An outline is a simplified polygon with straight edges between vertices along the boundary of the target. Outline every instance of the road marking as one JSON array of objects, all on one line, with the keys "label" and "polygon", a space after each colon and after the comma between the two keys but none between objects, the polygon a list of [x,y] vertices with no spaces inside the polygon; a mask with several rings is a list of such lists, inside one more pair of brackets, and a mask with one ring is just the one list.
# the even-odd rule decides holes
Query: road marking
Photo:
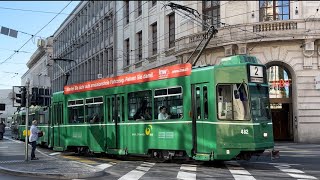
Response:
[{"label": "road marking", "polygon": [[180,170],[177,175],[177,179],[188,180],[196,180],[196,172],[195,174],[197,166],[196,165],[182,164],[180,168]]},{"label": "road marking", "polygon": [[70,159],[76,161],[77,161],[88,164],[98,164],[98,162],[87,159],[82,158],[74,156],[62,156],[63,158]]},{"label": "road marking", "polygon": [[12,163],[25,162],[25,160],[10,160],[6,161],[0,161],[0,164]]},{"label": "road marking", "polygon": [[291,168],[291,166],[287,164],[281,164],[283,165],[274,166],[279,169],[283,172],[284,172],[290,176],[294,178],[301,179],[318,179],[315,177],[310,175],[306,175],[303,171],[297,169]]},{"label": "road marking", "polygon": [[141,178],[146,172],[150,170],[150,168],[154,166],[155,164],[156,163],[151,163],[145,162],[143,163],[134,170],[131,171],[126,174],[120,178],[118,179],[121,180],[137,180]]},{"label": "road marking", "polygon": [[61,154],[61,152],[56,152],[49,154],[49,156],[53,156]]},{"label": "road marking", "polygon": [[20,143],[26,143],[21,141],[20,141],[12,139],[12,138],[5,137],[3,138],[14,142],[18,143],[22,144]]},{"label": "road marking", "polygon": [[9,147],[7,146],[3,146],[5,147],[0,147],[0,149],[7,149]]},{"label": "road marking", "polygon": [[96,167],[102,170],[104,170],[112,166],[112,164],[99,164],[101,165],[97,165]]},{"label": "road marking", "polygon": [[235,162],[226,162],[226,165],[229,170],[233,176],[235,180],[255,180],[255,178],[246,170],[242,167],[241,167],[239,163]]}]

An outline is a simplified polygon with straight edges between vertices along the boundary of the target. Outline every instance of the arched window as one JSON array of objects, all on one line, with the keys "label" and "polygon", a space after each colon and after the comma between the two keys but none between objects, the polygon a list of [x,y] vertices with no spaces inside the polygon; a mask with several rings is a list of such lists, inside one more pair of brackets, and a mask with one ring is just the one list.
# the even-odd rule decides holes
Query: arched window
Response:
[{"label": "arched window", "polygon": [[267,73],[269,84],[269,94],[270,98],[290,98],[291,94],[291,84],[292,86],[291,78],[289,75],[289,73],[283,67],[279,66],[272,66],[268,68]]}]

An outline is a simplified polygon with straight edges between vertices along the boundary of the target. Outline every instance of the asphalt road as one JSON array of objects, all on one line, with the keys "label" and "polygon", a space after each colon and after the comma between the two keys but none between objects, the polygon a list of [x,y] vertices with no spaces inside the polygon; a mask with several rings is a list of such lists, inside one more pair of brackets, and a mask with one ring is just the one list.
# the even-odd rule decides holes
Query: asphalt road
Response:
[{"label": "asphalt road", "polygon": [[[174,179],[193,180],[198,179],[203,180],[210,179],[221,179],[252,180],[259,179],[272,180],[279,179],[283,180],[296,179],[320,179],[320,145],[314,144],[307,144],[287,143],[283,142],[276,144],[276,149],[280,151],[280,158],[272,161],[270,157],[264,156],[266,157],[253,158],[249,161],[229,161],[221,163],[187,162],[180,162],[176,161],[172,162],[158,162],[151,159],[132,158],[128,159],[119,159],[104,157],[96,157],[80,156],[73,153],[56,153],[51,150],[41,148],[37,148],[44,153],[54,155],[61,158],[77,161],[93,166],[104,166],[106,174],[103,177],[89,178],[94,180],[117,179],[123,180],[128,179],[139,179],[143,180],[152,179],[169,180]],[[30,177],[21,177],[3,174],[0,174],[0,179],[14,179],[18,180],[23,179],[30,179]]]}]

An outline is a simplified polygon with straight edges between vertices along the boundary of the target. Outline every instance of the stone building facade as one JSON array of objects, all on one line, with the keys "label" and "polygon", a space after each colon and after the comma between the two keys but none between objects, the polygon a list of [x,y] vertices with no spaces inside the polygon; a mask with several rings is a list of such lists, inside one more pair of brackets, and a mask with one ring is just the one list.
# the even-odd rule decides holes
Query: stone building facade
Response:
[{"label": "stone building facade", "polygon": [[37,43],[38,48],[37,49],[30,58],[26,65],[27,65],[28,69],[21,78],[21,86],[25,86],[28,79],[29,79],[30,83],[30,92],[32,88],[32,87],[49,88],[51,88],[52,66],[52,60],[51,60],[53,48],[52,46],[53,42],[53,37],[49,37],[45,39],[39,39]]},{"label": "stone building facade", "polygon": [[[215,64],[219,63],[222,57],[238,54],[249,54],[258,57],[260,61],[268,67],[268,71],[270,87],[270,93],[275,140],[290,140],[298,142],[320,142],[320,133],[318,130],[320,127],[320,90],[315,88],[315,78],[320,75],[320,49],[319,8],[320,3],[313,1],[215,1],[205,3],[193,1],[194,3],[191,7],[198,10],[203,17],[207,13],[209,20],[215,24],[219,32],[210,40],[209,44],[197,64]],[[181,21],[179,27],[186,29],[191,29],[187,36],[177,37],[176,44],[175,55],[181,62],[185,62],[193,50],[198,44],[205,33],[195,21],[189,18]],[[206,12],[207,7],[211,14]],[[190,4],[190,1],[183,3]]]},{"label": "stone building facade", "polygon": [[114,7],[115,1],[81,1],[61,25],[54,34],[53,47],[53,59],[55,60],[53,64],[53,78],[52,83],[53,92],[62,91],[66,81],[66,73],[70,74],[68,81],[68,84],[77,83],[104,77],[109,77],[114,75],[116,70],[114,67],[116,62],[113,58],[114,50],[114,34],[113,36],[114,28],[113,24],[114,20]]},{"label": "stone building facade", "polygon": [[192,8],[199,12],[199,21],[195,20],[195,16],[176,10],[164,6],[168,1],[125,1],[97,2],[92,1],[88,2],[81,2],[54,34],[54,58],[71,59],[76,61],[60,61],[53,65],[54,71],[53,81],[54,91],[62,91],[65,77],[59,68],[58,64],[67,72],[71,74],[68,84],[155,68],[172,64],[186,62],[203,37],[207,38],[205,23],[214,25],[218,32],[210,41],[197,64],[218,64],[223,57],[239,54],[250,54],[258,57],[260,61],[268,67],[268,73],[270,84],[270,92],[274,130],[276,140],[289,140],[299,142],[320,142],[320,131],[316,131],[320,126],[320,90],[315,88],[315,78],[320,75],[320,66],[319,15],[319,2],[313,1],[170,1],[172,2]]}]

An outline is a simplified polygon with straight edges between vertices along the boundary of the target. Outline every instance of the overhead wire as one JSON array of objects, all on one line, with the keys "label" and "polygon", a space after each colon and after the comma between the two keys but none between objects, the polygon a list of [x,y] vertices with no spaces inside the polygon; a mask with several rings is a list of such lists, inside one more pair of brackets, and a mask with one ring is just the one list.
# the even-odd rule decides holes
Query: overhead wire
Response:
[{"label": "overhead wire", "polygon": [[[39,30],[34,34],[37,35],[39,33],[46,27],[58,16],[60,15],[58,14],[56,15],[45,25]],[[13,54],[3,61],[0,62],[0,65],[12,58],[17,52],[14,52]],[[34,37],[32,37],[28,39],[17,51],[19,51]],[[71,0],[60,12],[61,12],[67,8],[72,2]]]}]

